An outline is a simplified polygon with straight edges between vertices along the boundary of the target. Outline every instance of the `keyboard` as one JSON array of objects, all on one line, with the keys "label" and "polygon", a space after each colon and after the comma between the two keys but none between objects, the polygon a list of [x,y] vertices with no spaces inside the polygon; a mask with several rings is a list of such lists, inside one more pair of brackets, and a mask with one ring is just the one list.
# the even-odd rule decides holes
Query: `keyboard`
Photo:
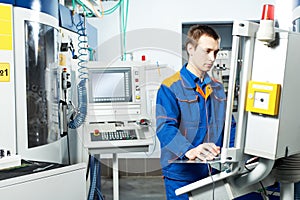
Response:
[{"label": "keyboard", "polygon": [[90,133],[91,137],[91,141],[93,142],[98,141],[106,141],[123,140],[134,140],[138,139],[137,134],[135,129],[124,130],[106,131],[99,131],[97,129]]}]

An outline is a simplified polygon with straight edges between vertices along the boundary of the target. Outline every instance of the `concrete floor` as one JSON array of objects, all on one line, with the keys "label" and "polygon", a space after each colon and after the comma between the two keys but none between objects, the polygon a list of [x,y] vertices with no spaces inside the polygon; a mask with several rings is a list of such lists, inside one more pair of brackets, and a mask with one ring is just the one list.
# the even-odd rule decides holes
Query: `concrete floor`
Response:
[{"label": "concrete floor", "polygon": [[[143,176],[139,177],[134,177],[130,176],[128,177],[121,177],[119,180],[119,200],[142,200],[140,199],[147,200],[165,200],[165,193],[163,180],[161,176],[147,177]],[[102,178],[101,183],[101,191],[105,199],[106,200],[113,200],[113,184],[112,179],[104,178]]]},{"label": "concrete floor", "polygon": [[[132,176],[122,177],[119,180],[119,200],[166,200],[165,194],[165,190],[163,180],[161,176],[136,176],[138,177]],[[108,178],[102,178],[101,183],[101,191],[104,197],[104,200],[113,200],[113,183],[112,179]],[[237,198],[236,200],[263,200],[261,194],[253,192],[242,197]],[[278,194],[274,194],[274,191],[271,191],[267,194],[273,193],[269,198],[271,200],[279,200],[280,198]]]}]

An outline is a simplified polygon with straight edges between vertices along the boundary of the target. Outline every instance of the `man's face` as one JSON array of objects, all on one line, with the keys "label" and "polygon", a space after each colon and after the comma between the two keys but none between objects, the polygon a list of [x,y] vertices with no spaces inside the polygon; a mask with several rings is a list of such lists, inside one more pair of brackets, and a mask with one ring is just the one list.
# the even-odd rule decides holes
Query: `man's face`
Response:
[{"label": "man's face", "polygon": [[190,46],[189,51],[189,55],[190,55],[189,59],[189,63],[190,63],[197,69],[193,69],[201,73],[206,72],[207,72],[211,69],[216,58],[217,54],[219,50],[219,41],[214,39],[213,38],[206,35],[204,35],[199,38],[197,47],[195,48],[194,46]]}]

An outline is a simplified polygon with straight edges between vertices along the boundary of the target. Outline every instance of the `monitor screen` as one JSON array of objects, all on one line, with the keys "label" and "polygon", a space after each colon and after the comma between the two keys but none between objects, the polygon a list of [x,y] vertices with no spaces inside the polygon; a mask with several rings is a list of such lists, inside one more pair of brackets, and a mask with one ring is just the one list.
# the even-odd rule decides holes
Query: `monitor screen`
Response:
[{"label": "monitor screen", "polygon": [[131,75],[131,68],[125,67],[127,68],[119,68],[97,69],[93,69],[89,71],[90,87],[90,103],[97,103],[120,102],[132,102]]}]

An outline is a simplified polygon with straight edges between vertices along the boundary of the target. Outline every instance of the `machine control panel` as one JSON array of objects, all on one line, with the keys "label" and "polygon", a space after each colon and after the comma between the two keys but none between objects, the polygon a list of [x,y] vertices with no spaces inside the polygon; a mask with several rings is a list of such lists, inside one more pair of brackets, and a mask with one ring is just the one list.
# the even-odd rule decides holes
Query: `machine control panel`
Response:
[{"label": "machine control panel", "polygon": [[90,123],[86,125],[86,130],[83,135],[84,141],[84,146],[89,149],[89,152],[93,154],[106,153],[114,153],[143,152],[147,152],[149,149],[149,145],[153,145],[153,138],[148,136],[146,130],[147,128],[143,126],[136,123],[132,123],[124,124],[120,122],[112,123],[104,122],[106,123]]},{"label": "machine control panel", "polygon": [[95,129],[90,133],[91,137],[91,141],[104,141],[121,140],[135,140],[137,139],[137,135],[136,130],[132,129],[126,130],[106,131],[100,131],[97,129]]}]

